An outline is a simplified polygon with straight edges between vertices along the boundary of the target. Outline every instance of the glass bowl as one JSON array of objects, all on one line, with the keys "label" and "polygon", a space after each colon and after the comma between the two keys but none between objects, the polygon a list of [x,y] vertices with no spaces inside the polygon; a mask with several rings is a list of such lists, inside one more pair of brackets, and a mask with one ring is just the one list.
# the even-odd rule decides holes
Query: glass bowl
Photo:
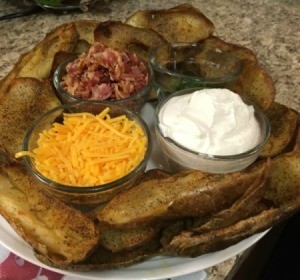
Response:
[{"label": "glass bowl", "polygon": [[208,173],[228,173],[243,170],[257,159],[268,139],[270,135],[270,124],[264,112],[252,102],[246,99],[242,98],[245,104],[254,106],[254,114],[260,126],[260,130],[261,132],[258,145],[247,151],[242,153],[231,155],[215,155],[202,153],[186,148],[169,137],[165,137],[159,126],[159,115],[160,111],[169,100],[174,97],[191,93],[202,88],[195,88],[193,89],[185,89],[172,94],[159,103],[156,109],[154,125],[155,127],[156,140],[169,167],[170,171],[175,172],[188,169],[196,169]]},{"label": "glass bowl", "polygon": [[40,6],[46,10],[57,11],[71,11],[79,9],[84,10],[82,11],[87,11],[89,6],[93,5],[97,0],[96,0],[84,1],[86,2],[82,4],[80,3],[81,1],[79,0],[75,1],[71,1],[74,3],[67,4],[59,3],[64,1],[49,1],[35,0],[36,3]]},{"label": "glass bowl", "polygon": [[185,88],[205,87],[218,88],[226,87],[227,83],[232,81],[239,76],[242,70],[242,65],[239,59],[228,52],[223,52],[216,48],[204,48],[201,43],[171,43],[158,46],[150,53],[150,61],[154,74],[154,84],[157,94],[158,100],[162,100],[170,94]]},{"label": "glass bowl", "polygon": [[94,186],[75,186],[65,185],[55,182],[41,174],[36,168],[35,163],[33,158],[29,156],[24,156],[25,164],[27,168],[41,183],[46,191],[55,196],[67,204],[83,211],[87,211],[106,203],[113,197],[120,192],[134,185],[143,174],[150,156],[152,147],[152,143],[149,130],[147,125],[142,118],[125,107],[110,102],[98,101],[83,101],[65,104],[57,107],[51,110],[39,118],[29,129],[24,139],[23,146],[23,151],[31,151],[37,147],[37,141],[41,132],[52,127],[55,122],[62,122],[63,118],[63,113],[75,113],[86,112],[98,114],[108,107],[110,108],[109,113],[111,117],[116,117],[124,114],[130,120],[134,120],[142,129],[146,137],[147,143],[146,151],[143,159],[131,172],[117,180],[105,184]]},{"label": "glass bowl", "polygon": [[[118,100],[104,100],[118,105],[122,105],[128,108],[134,112],[140,114],[142,109],[149,98],[151,93],[153,82],[153,76],[152,69],[147,62],[143,61],[147,67],[149,76],[149,81],[147,85],[143,89],[138,92],[127,98],[122,99]],[[57,68],[54,73],[53,78],[53,83],[55,88],[57,92],[58,97],[62,103],[69,103],[79,101],[83,101],[83,99],[78,98],[69,93],[64,89],[62,88],[61,84],[62,78],[66,73],[66,67],[68,63],[76,59],[78,56],[72,56],[61,63]]]}]

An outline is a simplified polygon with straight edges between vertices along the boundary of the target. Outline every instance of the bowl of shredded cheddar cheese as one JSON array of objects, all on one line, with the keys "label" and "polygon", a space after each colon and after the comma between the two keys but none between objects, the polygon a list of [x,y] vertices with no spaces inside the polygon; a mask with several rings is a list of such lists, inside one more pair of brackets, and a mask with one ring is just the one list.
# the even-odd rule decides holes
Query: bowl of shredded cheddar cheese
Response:
[{"label": "bowl of shredded cheddar cheese", "polygon": [[149,130],[142,118],[125,107],[105,101],[82,101],[62,105],[51,110],[39,118],[28,131],[24,139],[23,150],[16,154],[16,157],[24,157],[25,163],[30,172],[41,181],[47,191],[69,204],[80,209],[90,209],[105,203],[118,193],[131,186],[142,176],[151,153],[151,139]]}]

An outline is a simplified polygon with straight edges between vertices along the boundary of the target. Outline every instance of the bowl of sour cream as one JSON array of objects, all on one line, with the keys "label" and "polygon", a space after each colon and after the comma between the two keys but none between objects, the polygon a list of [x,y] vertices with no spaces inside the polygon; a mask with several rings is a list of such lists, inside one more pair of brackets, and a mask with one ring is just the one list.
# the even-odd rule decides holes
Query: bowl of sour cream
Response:
[{"label": "bowl of sour cream", "polygon": [[227,173],[241,170],[245,168],[255,161],[258,157],[269,137],[270,133],[270,125],[268,120],[263,111],[252,102],[227,89],[222,88],[192,88],[179,91],[170,95],[158,105],[155,117],[155,128],[158,144],[162,151],[171,171],[175,172],[186,169],[196,169],[210,173]]}]

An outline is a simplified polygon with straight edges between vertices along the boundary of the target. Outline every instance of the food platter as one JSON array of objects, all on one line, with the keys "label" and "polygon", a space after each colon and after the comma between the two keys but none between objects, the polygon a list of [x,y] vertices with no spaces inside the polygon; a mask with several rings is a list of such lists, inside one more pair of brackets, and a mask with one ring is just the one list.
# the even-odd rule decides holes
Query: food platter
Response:
[{"label": "food platter", "polygon": [[[188,178],[195,181],[196,170],[191,170],[191,176],[166,173],[170,178],[161,177],[156,180],[164,180],[162,186],[163,200],[155,191],[149,200],[164,201],[165,210],[161,216],[152,215],[146,223],[136,224],[128,231],[130,240],[134,240],[140,226],[150,234],[154,232],[147,228],[148,223],[154,225],[168,217],[172,222],[171,226],[167,225],[148,243],[138,244],[126,243],[126,251],[122,246],[117,249],[107,246],[105,236],[111,238],[114,246],[119,236],[125,240],[127,235],[126,223],[120,227],[121,231],[105,227],[110,208],[121,213],[138,213],[137,209],[154,211],[153,203],[147,208],[144,188],[151,189],[159,184],[145,176],[145,184],[138,184],[137,188],[124,193],[126,203],[122,205],[122,194],[112,201],[95,217],[95,210],[85,215],[56,200],[60,207],[56,208],[49,198],[37,192],[38,188],[31,188],[31,180],[21,162],[10,161],[20,149],[18,141],[23,140],[23,134],[31,124],[31,117],[38,117],[59,103],[51,85],[53,72],[69,52],[83,52],[88,45],[97,42],[111,43],[122,34],[131,34],[145,30],[140,26],[131,26],[125,23],[111,21],[103,23],[84,21],[62,25],[53,30],[33,50],[22,56],[16,66],[0,83],[2,100],[0,114],[7,125],[2,127],[1,134],[8,137],[0,137],[0,148],[4,147],[3,160],[4,188],[0,188],[1,199],[0,236],[0,243],[15,254],[32,263],[56,272],[87,279],[161,279],[188,274],[214,266],[242,252],[253,245],[266,234],[267,230],[299,209],[300,203],[296,187],[300,180],[297,169],[300,153],[294,150],[294,138],[299,116],[288,107],[275,103],[275,86],[270,76],[259,64],[256,56],[251,50],[228,43],[212,35],[213,25],[208,21],[201,21],[206,17],[189,5],[183,5],[164,12],[168,15],[179,14],[182,22],[181,12],[200,16],[200,25],[205,25],[209,33],[200,39],[206,48],[220,48],[235,54],[244,61],[243,70],[239,77],[230,85],[230,89],[253,98],[253,102],[264,109],[270,120],[273,136],[261,159],[240,174],[226,174],[220,182],[214,177],[207,181],[207,189],[213,189],[211,206],[207,205],[207,196],[188,190],[188,196],[178,194],[185,193],[185,186],[190,187],[192,181],[184,180]],[[164,160],[154,132],[153,122],[155,111],[156,98],[151,98],[152,102],[147,103],[143,109],[142,116],[150,128],[153,147],[151,157],[146,169],[153,171],[170,171]],[[191,217],[201,218],[207,213],[209,220],[206,224],[212,231],[196,226],[201,221],[185,219]],[[149,42],[145,39],[151,33],[153,37],[162,39],[160,34],[153,34],[150,22],[144,37],[146,46]],[[234,178],[239,178],[247,188],[239,197],[237,193],[243,190]],[[149,55],[138,43],[133,51],[140,51],[140,56]],[[211,182],[216,182],[225,195],[219,195],[219,188],[211,188]],[[36,116],[26,107],[29,103],[32,108],[41,108],[42,112],[35,110]],[[115,48],[124,48],[123,36]],[[216,221],[221,216],[221,221],[216,230],[212,224]],[[133,265],[153,255],[158,256],[137,265]],[[34,201],[19,195],[25,193],[30,198],[32,192]],[[280,195],[286,192],[296,200]],[[24,87],[30,89],[28,95],[23,94]],[[28,117],[17,113],[21,111],[28,112]],[[60,238],[56,238],[56,230],[61,230]],[[177,217],[184,217],[179,222],[173,223]],[[34,102],[26,102],[28,96],[32,97]],[[149,11],[144,11],[140,16],[147,16]],[[226,189],[225,180],[232,188]],[[36,229],[46,229],[47,234]],[[70,229],[74,234],[64,234]],[[198,206],[206,209],[203,214]],[[37,95],[42,87],[44,93]],[[74,225],[79,225],[82,230],[78,230]],[[171,37],[171,41],[182,41]],[[22,110],[12,104],[19,104]],[[23,219],[29,213],[29,220]],[[35,57],[45,57],[44,61]],[[11,192],[6,191],[6,186],[10,188]],[[41,102],[37,97],[46,99]],[[227,195],[232,198],[223,200]],[[19,216],[24,209],[25,215]],[[168,198],[174,192],[176,196]],[[21,177],[20,185],[16,182]],[[133,196],[134,190],[139,195]],[[154,15],[158,11],[150,11]],[[113,37],[105,36],[113,33]],[[277,112],[273,116],[270,112]],[[250,186],[254,186],[254,192]]]},{"label": "food platter", "polygon": [[[202,270],[218,264],[242,252],[260,240],[269,230],[255,234],[243,240],[238,243],[223,250],[217,252],[206,254],[196,258],[185,258],[162,256],[156,257],[140,264],[134,265],[129,267],[116,270],[100,271],[95,270],[91,271],[70,271],[62,270],[47,266],[36,259],[32,247],[25,242],[11,227],[1,215],[0,220],[0,243],[10,251],[28,261],[34,264],[53,271],[67,275],[80,277],[86,279],[161,279],[183,275]],[[155,137],[153,137],[154,141],[153,153],[147,168],[162,167],[166,169],[165,163],[160,156],[159,148],[155,142]],[[147,103],[143,109],[142,116],[150,128],[151,133],[153,133],[153,127],[154,105]]]}]

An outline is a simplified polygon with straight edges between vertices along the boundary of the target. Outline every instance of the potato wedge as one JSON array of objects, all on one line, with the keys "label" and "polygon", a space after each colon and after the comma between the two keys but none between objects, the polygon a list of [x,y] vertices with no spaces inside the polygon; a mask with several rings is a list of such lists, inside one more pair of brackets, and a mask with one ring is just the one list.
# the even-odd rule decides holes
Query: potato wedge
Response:
[{"label": "potato wedge", "polygon": [[96,20],[80,20],[75,22],[74,22],[76,29],[79,34],[79,39],[85,41],[90,44],[93,44],[94,42],[94,31],[97,26],[100,22]]},{"label": "potato wedge", "polygon": [[34,78],[15,78],[11,83],[7,93],[2,98],[0,105],[0,148],[7,151],[7,152],[13,159],[16,153],[22,150],[22,143],[27,130],[35,120],[52,108],[61,104],[56,96],[54,91],[50,84],[46,81],[40,81]]},{"label": "potato wedge", "polygon": [[100,224],[108,225],[117,228],[135,228],[141,226],[149,225],[158,221],[158,218],[163,216],[167,211],[169,203],[181,192],[184,187],[183,184],[185,184],[186,188],[202,179],[209,177],[209,175],[195,171],[183,171],[185,172],[180,172],[165,179],[150,180],[142,183],[119,195],[112,199],[104,209],[99,213],[98,218]]},{"label": "potato wedge", "polygon": [[263,198],[265,193],[265,186],[266,180],[262,180],[260,184],[252,184],[244,193],[240,198],[235,201],[232,205],[225,209],[224,209],[217,213],[208,216],[203,219],[195,218],[192,226],[190,230],[196,233],[201,233],[206,232],[220,228],[223,228],[231,225],[239,221],[247,218],[262,211],[260,206],[260,202]]},{"label": "potato wedge", "polygon": [[21,237],[32,246],[35,251],[47,258],[52,262],[59,265],[68,265],[82,260],[86,258],[98,243],[99,238],[99,234],[93,222],[78,211],[65,205],[58,200],[50,196],[41,189],[38,182],[25,170],[22,164],[14,163],[2,167],[0,175],[0,213],[10,224]]},{"label": "potato wedge", "polygon": [[133,26],[143,28],[151,28],[160,34],[169,42],[196,42],[210,37],[214,31],[214,24],[202,13],[191,5],[187,4],[183,4],[170,9],[154,10],[143,10],[137,11],[128,18],[126,19],[126,23]]},{"label": "potato wedge", "polygon": [[52,82],[53,82],[53,77],[54,73],[59,65],[67,59],[72,57],[76,55],[76,53],[74,53],[59,51],[61,52],[57,52],[54,56],[51,69],[50,76],[48,80]]},{"label": "potato wedge", "polygon": [[[264,199],[262,202],[266,201],[266,210],[259,213],[246,219],[243,219],[229,226],[199,234],[189,230],[184,230],[170,239],[165,238],[162,253],[170,254],[176,256],[188,256],[195,257],[210,252],[218,251],[238,242],[241,240],[254,234],[265,230],[277,224],[290,216],[300,209],[300,151],[293,151],[271,160],[271,168],[266,185]],[[169,243],[165,242],[169,240]]]},{"label": "potato wedge", "polygon": [[12,71],[7,74],[0,82],[0,100],[6,92],[15,77],[31,77],[39,79],[44,79],[48,78],[51,70],[52,64],[53,59],[55,54],[60,51],[72,52],[76,46],[77,41],[78,37],[78,33],[76,30],[75,24],[70,23],[59,26],[46,35],[46,37],[30,51],[22,55]]},{"label": "potato wedge", "polygon": [[52,64],[50,74],[49,81],[53,81],[53,77],[54,73],[59,65],[66,60],[72,57],[76,58],[75,57],[82,53],[87,51],[91,45],[86,41],[81,39],[80,38],[77,42],[75,49],[71,52],[60,51],[56,53],[55,53]]},{"label": "potato wedge", "polygon": [[290,143],[297,128],[298,118],[299,118],[299,114],[282,104],[274,102],[266,112],[266,114],[270,122],[271,128],[271,133],[270,137],[263,150],[260,156],[263,157],[273,157],[282,153],[289,144]]},{"label": "potato wedge", "polygon": [[207,39],[203,41],[203,45],[204,51],[208,49],[218,49],[222,51],[223,52],[228,52],[235,56],[241,60],[247,60],[255,62],[257,62],[257,58],[254,52],[251,50],[245,47],[227,42],[215,36],[212,36]]},{"label": "potato wedge", "polygon": [[78,34],[78,37],[75,46],[68,50],[63,50],[57,51],[53,56],[53,60],[49,79],[52,80],[53,75],[55,71],[59,64],[69,57],[73,55],[85,52],[90,46],[90,45],[94,43],[94,30],[100,22],[96,20],[78,20],[80,21],[73,22],[73,23]]},{"label": "potato wedge", "polygon": [[96,42],[100,42],[112,48],[119,49],[117,50],[131,52],[136,54],[146,61],[150,60],[149,59],[149,54],[152,49],[161,44],[167,43],[163,37],[153,30],[145,28],[134,27],[130,25],[117,21],[107,21],[99,24],[96,28],[94,34],[94,38]]},{"label": "potato wedge", "polygon": [[[154,168],[154,169],[147,170],[139,179],[136,183],[136,185],[142,182],[145,182],[149,180],[156,179],[163,179],[168,177],[172,174],[164,170],[158,168]],[[100,215],[101,212],[105,206],[104,204],[90,211],[86,212],[85,211],[85,215],[93,220],[97,221],[97,216]],[[1,152],[0,154],[0,164],[1,162]],[[133,230],[136,231],[136,229]],[[142,229],[141,229],[142,231],[144,230]]]},{"label": "potato wedge", "polygon": [[167,178],[172,175],[172,174],[167,171],[158,168],[154,168],[154,169],[147,170],[141,178],[141,182],[144,182],[155,179],[163,179]]},{"label": "potato wedge", "polygon": [[288,146],[288,148],[287,146],[288,151],[299,151],[300,149],[300,124],[298,124],[294,135],[292,140]]},{"label": "potato wedge", "polygon": [[264,110],[268,109],[274,101],[276,90],[272,79],[264,68],[261,67],[258,63],[248,60],[243,60],[243,69],[241,75],[231,83],[227,87],[231,90],[246,97],[254,102]]},{"label": "potato wedge", "polygon": [[267,182],[266,192],[265,195],[265,199],[272,201],[278,208],[287,201],[293,202],[294,200],[300,202],[300,150],[284,154],[273,159],[272,158],[271,172]]},{"label": "potato wedge", "polygon": [[282,217],[280,209],[268,209],[250,218],[238,222],[228,227],[210,231],[200,234],[196,234],[192,231],[184,230],[179,234],[172,238],[172,240],[162,248],[161,253],[174,256],[183,256],[196,257],[204,254],[221,250],[234,244],[256,233],[264,231],[279,222]]},{"label": "potato wedge", "polygon": [[111,227],[99,226],[99,230],[101,233],[101,245],[105,248],[115,253],[119,252],[132,250],[141,246],[145,244],[155,237],[159,230],[159,227],[150,226],[133,229],[129,228],[130,229],[116,229]]},{"label": "potato wedge", "polygon": [[223,175],[206,174],[195,170],[180,172],[166,179],[158,180],[151,180],[141,184],[113,198],[98,216],[100,224],[109,225],[116,228],[127,227],[131,228],[148,225],[155,224],[160,221],[174,219],[179,217],[194,216],[200,216],[217,212],[231,204],[237,199],[253,184],[260,184],[266,179],[268,168],[267,161],[263,161],[252,166],[244,172],[239,172]]},{"label": "potato wedge", "polygon": [[181,219],[177,221],[174,221],[169,225],[162,229],[160,241],[162,245],[162,247],[168,246],[174,237],[180,234],[182,231],[187,230],[192,223],[192,219],[186,218],[188,219]]},{"label": "potato wedge", "polygon": [[91,45],[91,44],[88,43],[88,41],[81,39],[80,38],[77,42],[75,50],[74,49],[75,54],[80,54],[87,51]]},{"label": "potato wedge", "polygon": [[[142,246],[151,240],[157,234],[160,229],[160,225],[156,224],[158,225],[153,226],[134,228],[125,228],[117,229],[113,227],[107,226],[98,226],[101,233],[101,245],[105,248],[113,252],[119,252],[131,250]],[[169,173],[163,170],[159,169],[152,169],[145,172],[145,174],[141,177],[141,181],[144,182],[155,179],[161,179],[169,177],[170,175]],[[102,211],[104,206],[91,212],[85,214],[91,217],[92,214],[94,218]]]},{"label": "potato wedge", "polygon": [[170,216],[177,215],[182,216],[183,212],[185,216],[197,217],[218,212],[226,207],[226,209],[247,192],[255,189],[259,189],[263,188],[267,178],[270,165],[266,159],[265,161],[257,162],[245,170],[244,171],[218,175],[214,175],[205,182],[202,179],[197,186],[192,188],[186,189],[181,191],[168,206],[168,211]]},{"label": "potato wedge", "polygon": [[89,270],[93,270],[97,269],[99,271],[119,268],[126,267],[145,261],[153,257],[158,255],[161,248],[158,236],[146,244],[136,249],[129,251],[114,253],[100,246],[85,260],[78,263],[65,266],[66,265],[58,265],[50,261],[50,260],[39,254],[36,254],[36,257],[42,262],[49,266],[69,270],[78,270],[82,271]]}]

